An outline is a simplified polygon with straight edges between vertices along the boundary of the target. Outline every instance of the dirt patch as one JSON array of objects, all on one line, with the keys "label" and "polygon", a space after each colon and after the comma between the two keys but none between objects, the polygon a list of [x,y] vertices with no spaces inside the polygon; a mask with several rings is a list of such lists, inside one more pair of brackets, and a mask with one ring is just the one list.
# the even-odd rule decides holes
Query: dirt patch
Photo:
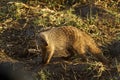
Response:
[{"label": "dirt patch", "polygon": [[20,29],[11,28],[7,29],[2,32],[0,38],[1,36],[1,50],[2,50],[7,54],[10,56],[15,57],[13,56],[18,57],[16,56],[21,57],[25,57],[26,55],[26,57],[30,55],[28,51],[29,48],[35,48],[35,44],[33,38],[34,40],[34,33],[32,29],[30,28]]}]

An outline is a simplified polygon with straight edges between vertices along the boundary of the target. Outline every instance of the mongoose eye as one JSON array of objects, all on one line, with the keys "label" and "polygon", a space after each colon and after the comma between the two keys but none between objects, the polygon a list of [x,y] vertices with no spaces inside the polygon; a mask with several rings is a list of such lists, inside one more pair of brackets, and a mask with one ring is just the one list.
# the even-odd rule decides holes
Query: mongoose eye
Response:
[{"label": "mongoose eye", "polygon": [[47,46],[48,45],[46,41],[43,39],[41,41],[44,46]]}]

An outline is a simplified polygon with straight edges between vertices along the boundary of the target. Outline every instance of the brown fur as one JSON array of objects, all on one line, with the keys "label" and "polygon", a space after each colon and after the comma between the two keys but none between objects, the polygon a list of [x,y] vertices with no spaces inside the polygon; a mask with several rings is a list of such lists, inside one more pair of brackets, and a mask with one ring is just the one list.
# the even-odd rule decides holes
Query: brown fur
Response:
[{"label": "brown fur", "polygon": [[43,54],[42,59],[43,57],[42,62],[45,64],[49,63],[49,62],[51,59],[54,53],[61,51],[63,51],[68,54],[69,54],[69,56],[65,58],[68,58],[74,56],[72,55],[76,53],[80,54],[83,59],[87,59],[86,58],[85,54],[88,49],[96,58],[97,58],[101,61],[106,64],[107,63],[107,59],[102,55],[102,52],[97,46],[93,39],[87,34],[74,27],[68,26],[64,26],[62,27],[51,28],[50,30],[44,31],[39,33],[36,37],[37,44],[40,50],[41,48],[42,52],[42,56]]}]

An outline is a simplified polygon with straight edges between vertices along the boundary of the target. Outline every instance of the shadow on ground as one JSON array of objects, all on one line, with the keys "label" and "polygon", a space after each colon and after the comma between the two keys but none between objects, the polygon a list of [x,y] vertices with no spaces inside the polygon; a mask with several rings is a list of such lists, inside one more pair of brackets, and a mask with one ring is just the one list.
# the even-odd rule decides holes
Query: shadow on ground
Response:
[{"label": "shadow on ground", "polygon": [[[19,79],[26,80],[36,80],[34,79],[41,80],[57,80],[55,79],[59,80],[63,79],[64,80],[103,80],[112,79],[110,78],[114,79],[119,78],[119,74],[118,74],[116,69],[108,70],[104,71],[100,73],[99,70],[100,66],[91,66],[90,64],[82,63],[74,63],[58,62],[54,63],[52,62],[49,64],[43,67],[39,67],[40,68],[36,71],[34,71],[26,68],[29,68],[25,64],[17,63],[5,62],[0,64],[0,70],[3,70],[2,72],[0,71],[0,75],[3,75],[4,72],[4,75],[8,78],[16,78],[12,80],[18,80],[19,76],[21,78]],[[34,66],[33,64],[32,66],[32,68],[34,68],[34,70],[38,68],[38,67],[34,67],[33,66]],[[25,79],[21,79],[23,78],[24,75],[25,77]],[[1,77],[0,78],[1,78],[5,77],[3,76]],[[9,80],[11,79],[6,79]],[[41,66],[40,64],[39,66]],[[29,66],[30,68],[30,65]]]},{"label": "shadow on ground", "polygon": [[111,43],[107,45],[108,52],[110,56],[114,58],[115,57],[119,59],[120,55],[120,40],[114,40],[116,41],[112,41]]},{"label": "shadow on ground", "polygon": [[25,68],[23,64],[21,63],[17,63],[7,62],[4,62],[0,63],[0,80],[35,80],[34,76],[33,78],[33,73],[29,71],[25,70]]},{"label": "shadow on ground", "polygon": [[100,21],[104,21],[102,20],[106,21],[107,19],[107,23],[112,24],[116,25],[115,24],[115,22],[117,19],[120,19],[120,18],[117,18],[115,15],[110,12],[109,12],[100,6],[93,4],[88,4],[81,6],[82,5],[78,5],[74,7],[75,11],[73,13],[80,17],[84,19],[92,18],[93,17],[97,17]]}]

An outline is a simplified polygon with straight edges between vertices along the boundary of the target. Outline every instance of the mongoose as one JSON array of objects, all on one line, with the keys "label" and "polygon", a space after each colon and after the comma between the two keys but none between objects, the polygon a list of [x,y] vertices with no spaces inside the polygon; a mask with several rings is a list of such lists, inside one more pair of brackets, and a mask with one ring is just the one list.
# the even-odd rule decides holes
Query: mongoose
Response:
[{"label": "mongoose", "polygon": [[81,58],[86,59],[86,58],[85,54],[87,50],[91,52],[97,59],[106,64],[108,62],[107,60],[102,53],[102,51],[100,50],[95,42],[92,37],[91,37],[87,34],[79,29],[75,27],[69,26],[61,26],[63,27],[58,27],[52,28],[46,31],[40,32],[40,33],[36,35],[36,41],[39,49],[41,49],[42,57],[42,63],[47,64],[49,63],[54,53],[61,51],[63,51],[68,54],[69,54],[66,58],[66,59],[71,57],[76,53],[80,54],[81,56]]}]

